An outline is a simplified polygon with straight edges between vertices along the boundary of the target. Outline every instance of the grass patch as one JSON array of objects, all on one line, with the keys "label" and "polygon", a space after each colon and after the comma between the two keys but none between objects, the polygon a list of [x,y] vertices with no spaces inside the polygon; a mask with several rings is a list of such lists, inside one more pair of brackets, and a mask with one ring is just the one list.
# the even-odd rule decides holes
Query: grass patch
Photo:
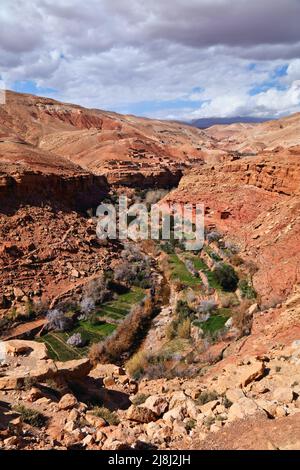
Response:
[{"label": "grass patch", "polygon": [[176,254],[172,254],[170,255],[169,256],[169,263],[171,270],[171,279],[174,280],[178,280],[184,285],[190,287],[199,287],[201,283],[201,281],[190,273],[183,261],[182,262]]},{"label": "grass patch", "polygon": [[205,335],[206,334],[213,335],[223,328],[224,328],[226,322],[231,315],[231,310],[226,308],[220,308],[216,310],[216,312],[212,314],[208,320],[204,322],[195,321],[194,324],[202,329]]},{"label": "grass patch", "polygon": [[197,271],[202,271],[206,276],[210,287],[215,289],[218,290],[222,290],[222,288],[217,279],[213,271],[211,271],[205,262],[198,256],[190,255],[186,255],[187,258],[193,262],[194,266]]}]

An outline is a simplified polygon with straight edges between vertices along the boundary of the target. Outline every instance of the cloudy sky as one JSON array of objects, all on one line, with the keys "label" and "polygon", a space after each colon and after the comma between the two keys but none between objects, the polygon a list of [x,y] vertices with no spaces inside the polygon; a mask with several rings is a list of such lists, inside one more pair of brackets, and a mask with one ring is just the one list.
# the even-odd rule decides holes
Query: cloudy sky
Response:
[{"label": "cloudy sky", "polygon": [[0,15],[0,77],[9,89],[48,96],[61,100],[114,111],[162,118],[189,119],[207,117],[221,117],[244,116],[275,117],[300,111],[300,0],[64,0],[1,0]]}]

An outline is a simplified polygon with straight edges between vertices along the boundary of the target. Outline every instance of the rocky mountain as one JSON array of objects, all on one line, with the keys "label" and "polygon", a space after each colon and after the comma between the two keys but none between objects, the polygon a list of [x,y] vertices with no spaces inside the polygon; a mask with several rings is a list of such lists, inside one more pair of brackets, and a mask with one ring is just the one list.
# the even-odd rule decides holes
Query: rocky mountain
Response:
[{"label": "rocky mountain", "polygon": [[[6,105],[0,108],[0,449],[299,449],[300,371],[300,270],[300,114],[270,122],[214,126],[204,131],[178,123],[152,120],[91,109],[39,97],[8,92]],[[131,202],[205,203],[205,239],[203,248],[196,252],[186,252],[179,240],[130,242],[120,240],[100,241],[96,234],[95,208],[103,200],[114,202],[119,194],[126,194]]]},{"label": "rocky mountain", "polygon": [[256,117],[240,116],[235,116],[237,117],[221,118],[216,117],[214,118],[203,118],[192,120],[191,123],[194,126],[201,129],[206,129],[213,126],[220,125],[225,126],[223,125],[228,125],[236,123],[255,123],[264,122],[268,120],[266,119]]},{"label": "rocky mountain", "polygon": [[206,131],[206,134],[216,139],[222,149],[233,150],[245,154],[255,155],[264,150],[274,150],[277,148],[291,148],[296,147],[295,151],[298,152],[300,125],[300,118],[299,113],[276,120],[273,120],[257,124],[247,123],[237,123],[225,126],[213,126]]}]

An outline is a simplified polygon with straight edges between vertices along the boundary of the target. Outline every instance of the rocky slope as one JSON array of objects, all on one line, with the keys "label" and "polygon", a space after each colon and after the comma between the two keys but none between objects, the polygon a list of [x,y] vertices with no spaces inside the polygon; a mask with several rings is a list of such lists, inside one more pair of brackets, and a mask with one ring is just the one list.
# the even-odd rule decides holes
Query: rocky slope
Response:
[{"label": "rocky slope", "polygon": [[[238,125],[201,131],[175,123],[167,123],[83,108],[37,97],[8,92],[6,106],[0,106],[0,312],[5,342],[0,342],[0,447],[4,449],[112,449],[177,448],[218,449],[237,448],[288,449],[300,447],[298,418],[300,390],[299,349],[300,330],[299,259],[300,233],[300,174],[299,115],[273,122],[256,125]],[[229,326],[224,335],[210,342],[202,352],[203,341],[192,327],[190,338],[177,342],[177,348],[186,345],[186,350],[173,349],[172,361],[180,362],[180,373],[153,379],[147,375],[138,382],[130,376],[128,362],[122,367],[111,364],[92,365],[87,358],[62,363],[51,359],[44,345],[33,341],[16,341],[9,338],[40,331],[45,326],[45,318],[39,316],[30,324],[22,322],[5,331],[5,316],[10,312],[26,317],[30,304],[54,306],[59,302],[77,302],[86,283],[108,270],[120,257],[120,247],[114,243],[101,244],[96,237],[95,219],[82,212],[100,202],[108,193],[111,184],[119,186],[116,190],[134,195],[134,188],[171,187],[179,183],[178,188],[167,195],[165,201],[181,203],[204,202],[206,229],[218,232],[238,249],[238,269],[250,278],[259,297],[244,306],[243,316],[252,314],[246,336],[233,334],[234,326]],[[173,317],[175,300],[172,296],[158,313],[138,353],[159,351],[167,336],[167,329]],[[213,296],[221,304],[221,295],[204,283],[208,276],[203,276],[198,294],[205,300]],[[207,248],[218,254],[219,243],[212,243]],[[183,289],[177,282],[178,300]],[[206,251],[202,260],[209,262]]]},{"label": "rocky slope", "polygon": [[300,165],[299,154],[279,152],[280,153],[266,153],[256,157],[248,157],[222,165],[206,166],[201,170],[183,177],[177,189],[173,191],[166,197],[167,201],[203,203],[205,207],[205,222],[207,227],[216,228],[225,234],[227,238],[233,240],[239,245],[242,257],[256,266],[255,272],[253,276],[254,287],[260,295],[263,304],[270,305],[284,299],[300,279],[299,264],[300,227],[299,210]]},{"label": "rocky slope", "polygon": [[61,103],[50,99],[8,92],[6,104],[0,108],[0,143],[14,143],[19,151],[21,144],[29,145],[44,155],[51,154],[56,159],[60,157],[67,159],[98,175],[106,175],[110,183],[145,186],[170,186],[177,184],[183,171],[196,165],[200,166],[204,159],[218,159],[227,154],[219,149],[215,150],[211,139],[201,131],[192,127],[170,122],[157,121],[95,110],[86,109],[79,106]]},{"label": "rocky slope", "polygon": [[280,119],[257,124],[244,123],[240,123],[222,126],[219,125],[213,126],[206,130],[206,134],[214,138],[218,144],[222,149],[233,150],[237,151],[243,154],[256,154],[264,150],[273,150],[277,147],[286,148],[294,147],[299,145],[300,121],[299,113]]}]

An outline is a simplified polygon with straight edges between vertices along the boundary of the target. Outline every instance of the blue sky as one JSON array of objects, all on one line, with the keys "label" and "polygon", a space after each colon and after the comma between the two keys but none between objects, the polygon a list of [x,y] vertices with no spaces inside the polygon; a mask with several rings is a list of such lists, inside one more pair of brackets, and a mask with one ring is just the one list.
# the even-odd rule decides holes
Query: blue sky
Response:
[{"label": "blue sky", "polygon": [[77,103],[85,106],[166,119],[186,119],[241,116],[276,117],[300,111],[300,2],[296,0],[205,0],[132,0],[124,5],[124,0],[86,0],[83,5],[80,0],[58,0],[54,2],[43,0],[2,0],[0,15],[0,76],[8,88],[21,92],[47,96],[63,101]]}]

